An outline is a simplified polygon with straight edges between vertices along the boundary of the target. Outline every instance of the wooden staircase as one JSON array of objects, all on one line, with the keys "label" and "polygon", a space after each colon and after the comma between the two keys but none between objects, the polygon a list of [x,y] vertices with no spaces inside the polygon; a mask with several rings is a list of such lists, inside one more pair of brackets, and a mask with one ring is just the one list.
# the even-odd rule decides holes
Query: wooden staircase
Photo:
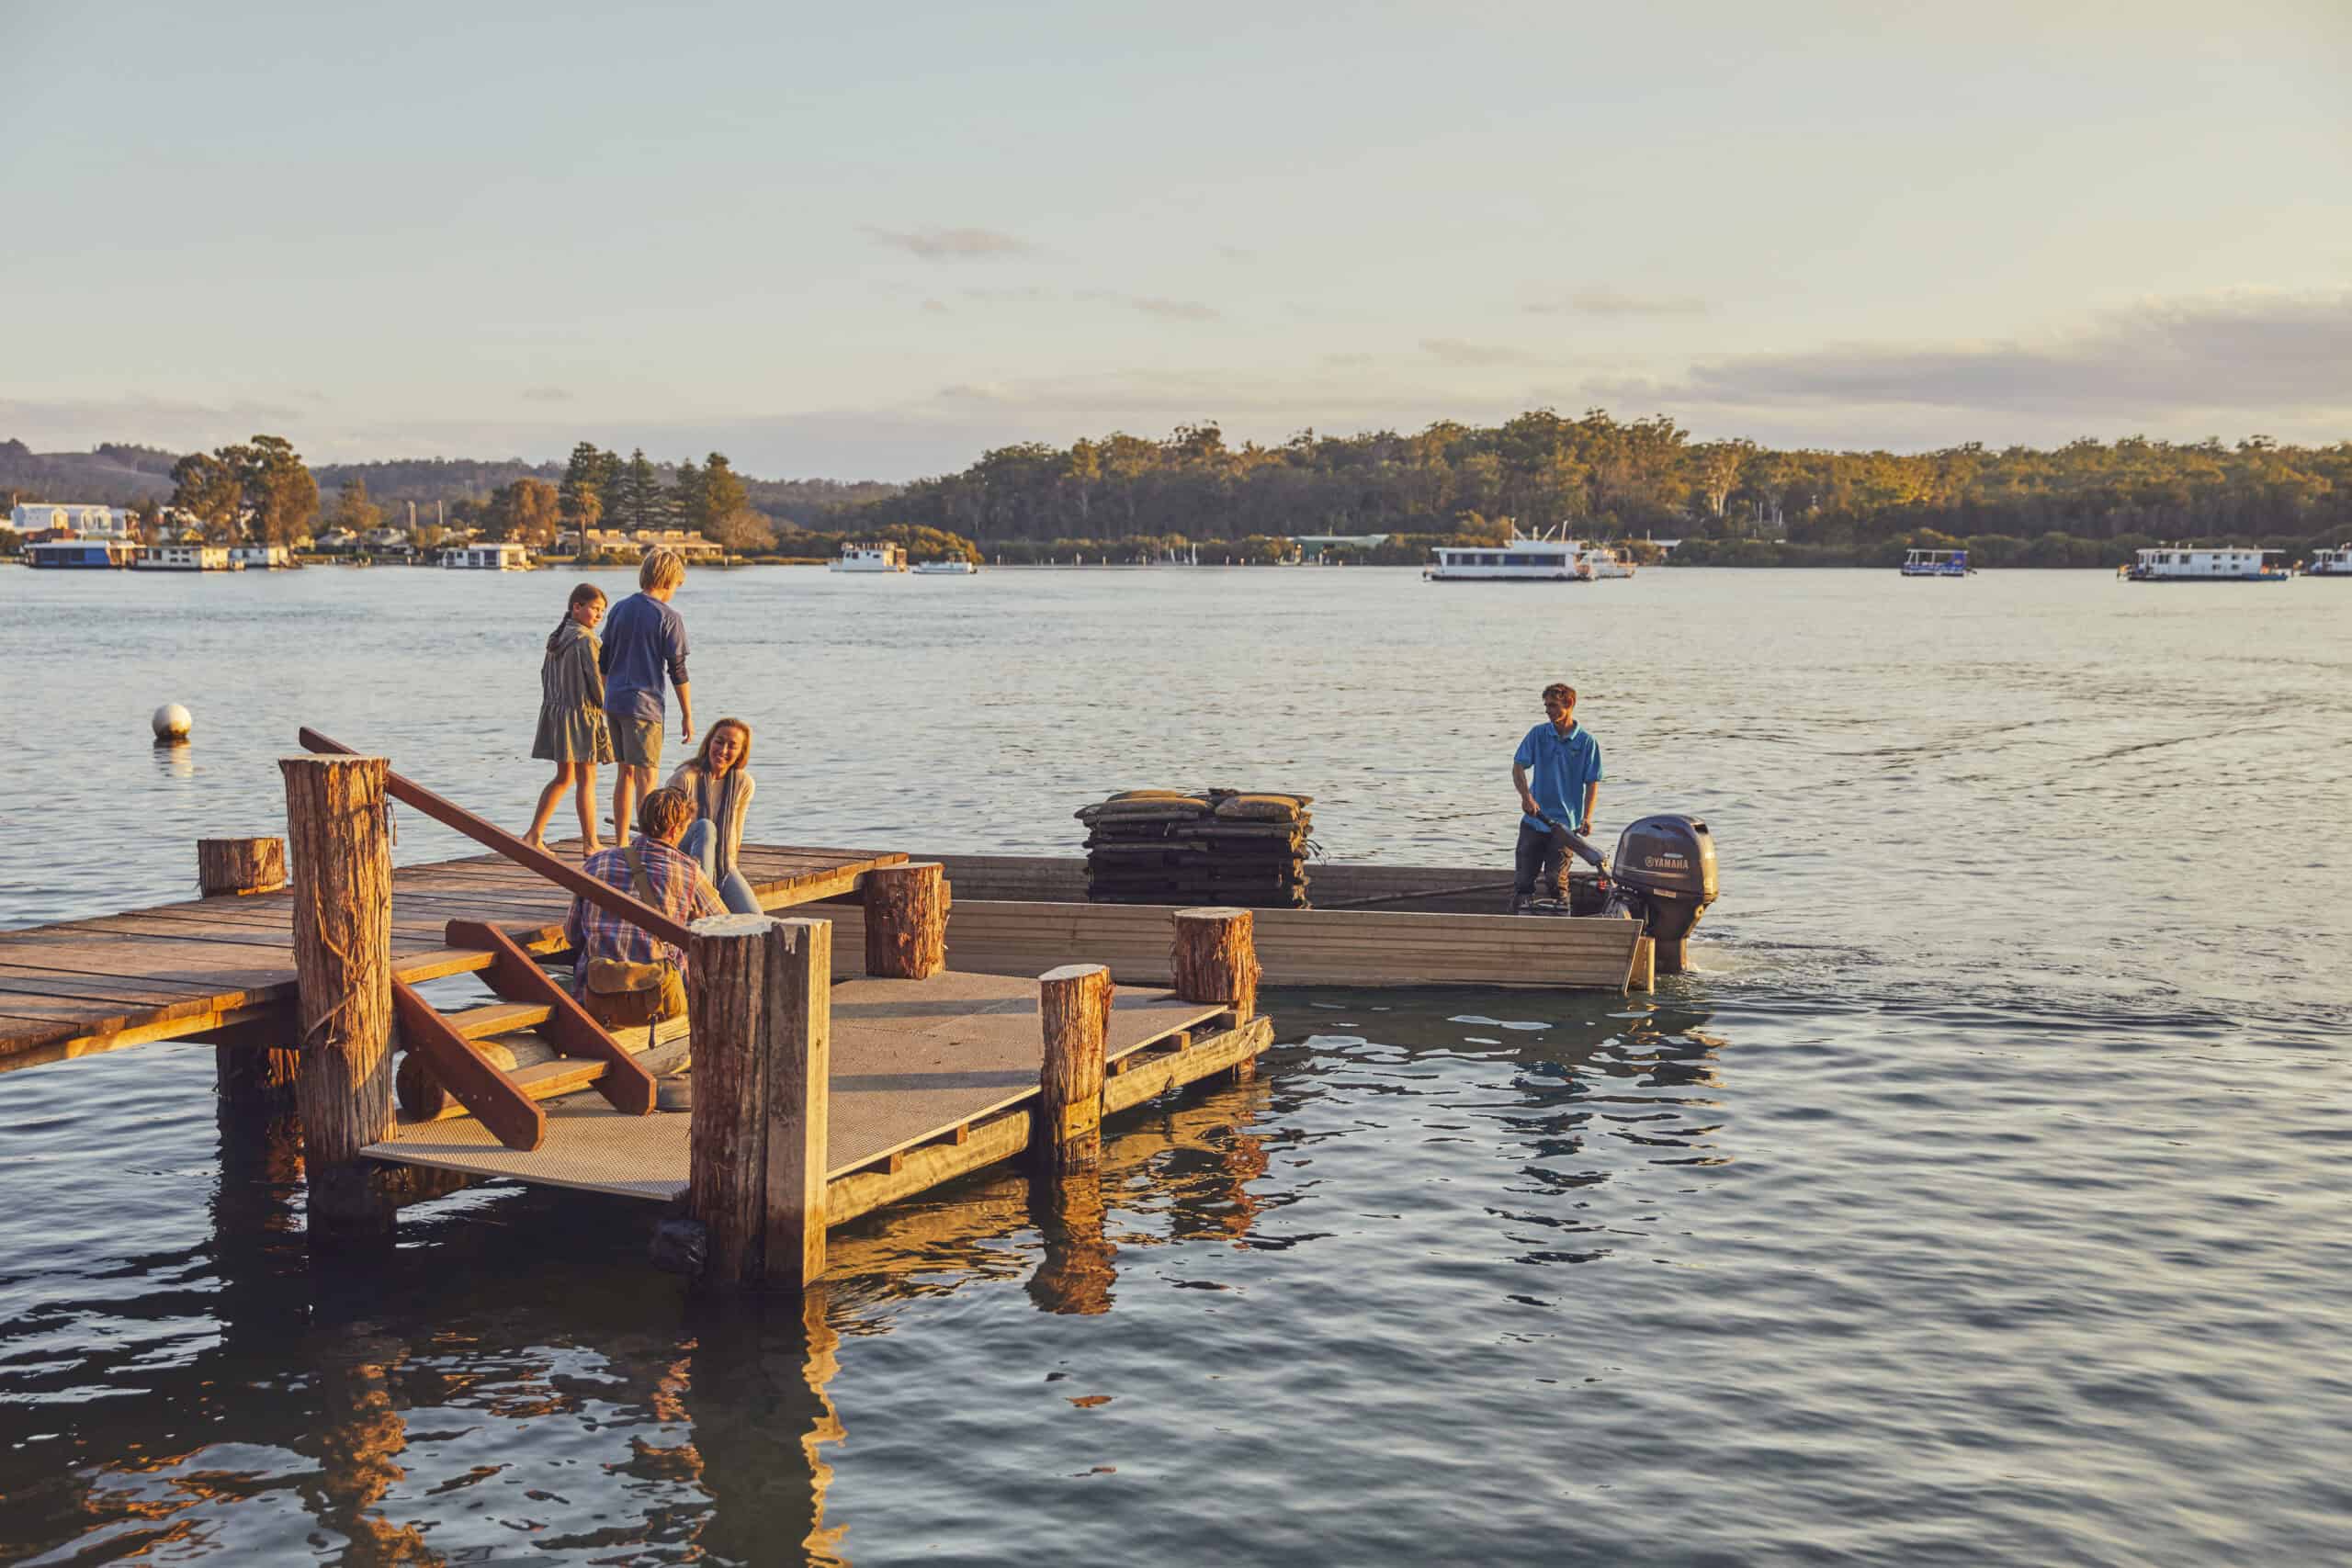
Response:
[{"label": "wooden staircase", "polygon": [[470,1112],[509,1149],[536,1151],[545,1140],[547,1120],[537,1101],[592,1086],[622,1114],[645,1115],[654,1110],[656,1072],[673,1071],[686,1058],[686,1022],[677,1018],[646,1031],[642,1054],[633,1055],[503,931],[488,922],[451,919],[447,926],[448,945],[486,954],[491,962],[480,973],[499,1001],[442,1014],[404,981],[393,981],[394,1017],[403,1055],[394,1079],[402,1119],[413,1122]]}]

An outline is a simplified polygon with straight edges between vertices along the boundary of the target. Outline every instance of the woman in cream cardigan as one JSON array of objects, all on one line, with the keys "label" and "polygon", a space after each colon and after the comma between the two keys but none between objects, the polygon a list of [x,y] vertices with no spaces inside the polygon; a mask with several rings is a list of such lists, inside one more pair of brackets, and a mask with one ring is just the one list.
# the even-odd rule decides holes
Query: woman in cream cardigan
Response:
[{"label": "woman in cream cardigan", "polygon": [[677,847],[698,860],[730,912],[761,913],[758,897],[738,866],[744,820],[756,784],[747,767],[752,747],[752,728],[740,718],[721,718],[707,730],[697,754],[673,773],[667,786],[684,792],[694,804],[696,816]]}]

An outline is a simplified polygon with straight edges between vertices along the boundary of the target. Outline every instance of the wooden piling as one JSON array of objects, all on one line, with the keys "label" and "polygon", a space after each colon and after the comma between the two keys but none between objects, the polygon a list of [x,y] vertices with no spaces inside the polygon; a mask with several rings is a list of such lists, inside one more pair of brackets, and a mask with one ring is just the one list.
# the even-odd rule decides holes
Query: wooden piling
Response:
[{"label": "wooden piling", "polygon": [[914,863],[874,869],[866,874],[864,893],[865,971],[873,977],[926,979],[945,966],[945,931],[951,894],[942,863]]},{"label": "wooden piling", "polygon": [[[202,897],[236,896],[276,891],[287,882],[285,840],[276,837],[197,840],[199,891]],[[295,1052],[272,1047],[216,1045],[216,1090],[225,1103],[251,1107],[265,1116],[291,1099],[300,1059]]]},{"label": "wooden piling", "polygon": [[275,891],[287,883],[285,840],[276,837],[251,838],[200,839],[197,841],[199,887],[202,896],[242,895]]},{"label": "wooden piling", "polygon": [[1040,976],[1040,1010],[1044,1037],[1040,1104],[1033,1136],[1033,1152],[1041,1170],[1051,1175],[1092,1168],[1099,1164],[1105,1045],[1114,987],[1107,966],[1072,964]]},{"label": "wooden piling", "polygon": [[[1173,928],[1172,969],[1175,993],[1183,1000],[1201,1003],[1222,1002],[1233,1005],[1235,1028],[1246,1025],[1255,1014],[1255,1000],[1261,972],[1254,948],[1254,920],[1250,909],[1226,907],[1204,907],[1175,911],[1171,918]],[[1229,1069],[1232,1082],[1245,1081],[1255,1077],[1257,1060],[1250,1055]]]},{"label": "wooden piling", "polygon": [[390,932],[391,865],[385,805],[386,760],[365,757],[282,758],[293,873],[293,950],[298,977],[297,1100],[303,1129],[310,1227],[314,1237],[390,1234],[395,1209],[382,1166],[361,1159],[359,1150],[388,1136],[393,1125]]},{"label": "wooden piling", "polygon": [[831,922],[731,914],[698,920],[690,929],[688,1001],[695,1060],[688,1185],[689,1213],[707,1230],[707,1282],[723,1289],[766,1285],[797,1290],[822,1274],[825,1265],[831,953]]}]

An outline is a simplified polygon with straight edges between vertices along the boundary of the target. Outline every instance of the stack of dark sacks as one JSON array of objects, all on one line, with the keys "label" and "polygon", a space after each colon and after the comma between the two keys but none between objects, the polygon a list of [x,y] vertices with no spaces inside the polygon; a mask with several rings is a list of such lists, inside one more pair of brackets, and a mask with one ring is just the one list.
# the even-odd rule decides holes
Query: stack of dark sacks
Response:
[{"label": "stack of dark sacks", "polygon": [[1087,827],[1089,898],[1096,902],[1140,904],[1216,904],[1252,908],[1306,908],[1310,796],[1215,789],[1194,793],[1163,790],[1130,790],[1075,813]]}]

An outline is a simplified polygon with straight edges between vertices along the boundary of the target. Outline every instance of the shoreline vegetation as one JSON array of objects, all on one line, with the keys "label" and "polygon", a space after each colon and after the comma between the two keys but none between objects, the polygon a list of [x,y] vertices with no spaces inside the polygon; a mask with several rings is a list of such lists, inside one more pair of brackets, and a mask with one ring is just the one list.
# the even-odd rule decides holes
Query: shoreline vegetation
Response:
[{"label": "shoreline vegetation", "polygon": [[[683,527],[752,562],[831,560],[845,540],[898,542],[913,560],[963,558],[984,564],[1132,563],[1197,556],[1201,564],[1272,564],[1292,552],[1287,536],[1337,536],[1365,541],[1328,547],[1325,559],[1352,565],[1420,566],[1434,546],[1500,543],[1514,519],[1615,544],[1639,560],[1693,566],[1891,569],[1909,548],[1968,549],[1976,567],[2112,569],[2161,542],[2264,548],[2299,557],[2352,537],[2352,441],[2298,447],[2254,434],[2234,443],[2081,439],[2052,449],[1963,445],[1926,453],[1771,449],[1746,440],[1696,442],[1665,415],[1623,422],[1600,409],[1573,419],[1539,408],[1491,427],[1442,421],[1415,434],[1379,431],[1338,437],[1306,431],[1278,446],[1230,445],[1214,422],[1183,426],[1158,440],[1119,433],[1058,446],[1029,442],[989,451],[962,471],[909,482],[760,479],[738,473],[723,453],[668,464],[579,443],[564,464],[432,459],[307,466],[284,439],[271,436],[191,455],[110,442],[87,454],[34,454],[19,441],[0,441],[0,486],[19,499],[137,502],[144,524],[190,530],[209,542],[282,543],[402,532],[404,548],[431,549],[446,538],[514,539],[542,552],[597,533]],[[0,528],[0,553],[15,553],[15,537]],[[1668,558],[1649,539],[1679,541]]]}]

